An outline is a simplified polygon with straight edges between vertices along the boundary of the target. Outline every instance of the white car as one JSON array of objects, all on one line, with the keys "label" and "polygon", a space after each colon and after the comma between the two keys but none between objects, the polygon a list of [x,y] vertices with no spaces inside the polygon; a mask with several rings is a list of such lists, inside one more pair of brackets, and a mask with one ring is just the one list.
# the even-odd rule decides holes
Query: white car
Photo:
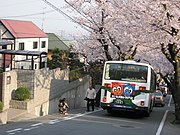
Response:
[{"label": "white car", "polygon": [[154,94],[154,106],[155,106],[159,105],[163,107],[164,105],[165,107],[164,97],[161,91],[156,91]]}]

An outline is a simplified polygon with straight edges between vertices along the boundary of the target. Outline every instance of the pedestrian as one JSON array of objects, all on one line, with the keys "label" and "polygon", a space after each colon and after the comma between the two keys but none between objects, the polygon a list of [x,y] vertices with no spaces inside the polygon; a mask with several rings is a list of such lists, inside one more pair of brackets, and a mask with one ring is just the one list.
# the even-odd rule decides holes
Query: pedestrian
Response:
[{"label": "pedestrian", "polygon": [[86,95],[87,99],[87,111],[89,111],[90,107],[89,109],[90,105],[90,103],[92,107],[92,111],[94,111],[94,101],[96,97],[96,93],[95,89],[91,86],[87,89]]},{"label": "pedestrian", "polygon": [[63,100],[59,100],[59,113],[62,114],[67,115],[68,114],[67,111],[68,107],[69,108],[68,104],[66,102],[66,98],[61,99]]}]

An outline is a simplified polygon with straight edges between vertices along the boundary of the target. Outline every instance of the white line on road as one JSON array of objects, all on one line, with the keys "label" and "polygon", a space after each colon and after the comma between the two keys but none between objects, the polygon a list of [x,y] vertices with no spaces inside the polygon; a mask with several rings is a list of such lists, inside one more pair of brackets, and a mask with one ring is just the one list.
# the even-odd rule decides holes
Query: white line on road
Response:
[{"label": "white line on road", "polygon": [[102,111],[102,109],[100,109],[90,112],[86,112],[82,114],[80,113],[74,116],[70,117],[69,116],[65,117],[64,116],[65,120],[68,120],[76,118],[81,117],[85,115],[90,114],[95,112]]},{"label": "white line on road", "polygon": [[39,128],[39,126],[35,126],[33,127],[24,129],[24,131],[30,131],[30,130]]},{"label": "white line on road", "polygon": [[60,120],[59,119],[55,119],[48,122],[50,124],[54,124],[60,122]]},{"label": "white line on road", "polygon": [[59,119],[55,119],[48,122],[48,124],[54,124],[60,122],[69,120],[83,116],[89,114],[100,111],[102,111],[102,109],[97,109],[99,110],[96,110],[92,112],[86,112],[82,114],[80,113],[76,114],[78,115],[72,116],[68,116],[64,117],[65,118],[61,120]]},{"label": "white line on road", "polygon": [[[102,109],[97,109],[99,110],[96,110],[92,112],[86,112],[82,114],[80,113],[76,114],[78,115],[72,116],[68,116],[64,117],[64,119],[63,120],[57,119],[52,120],[47,123],[50,124],[54,124],[60,122],[69,120],[83,116],[89,114],[100,111],[102,111]],[[42,123],[37,123],[30,126],[32,127],[29,128],[24,128],[26,129],[20,128],[15,129],[7,131],[6,131],[9,135],[12,134],[10,135],[15,134],[18,132],[19,132],[23,130],[23,131],[27,131],[37,128],[41,127],[39,126],[44,124]]]},{"label": "white line on road", "polygon": [[44,124],[42,123],[39,123],[31,125],[33,127],[38,126]]},{"label": "white line on road", "polygon": [[172,98],[172,95],[170,95],[169,104],[168,102],[168,107],[170,107]]},{"label": "white line on road", "polygon": [[160,135],[164,124],[167,116],[168,110],[166,110],[162,120],[161,121],[161,122],[158,129],[156,133],[156,135]]},{"label": "white line on road", "polygon": [[13,133],[9,133],[9,135],[12,135],[16,133],[14,131]]},{"label": "white line on road", "polygon": [[5,132],[8,132],[6,133],[16,132],[22,130],[22,128],[18,128],[16,129],[11,130]]}]

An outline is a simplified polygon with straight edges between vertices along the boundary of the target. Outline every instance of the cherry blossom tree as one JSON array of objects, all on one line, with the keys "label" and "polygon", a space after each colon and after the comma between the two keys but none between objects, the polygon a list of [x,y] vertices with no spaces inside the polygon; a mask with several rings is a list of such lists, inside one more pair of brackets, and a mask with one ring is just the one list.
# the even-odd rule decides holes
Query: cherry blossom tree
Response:
[{"label": "cherry blossom tree", "polygon": [[[135,32],[133,37],[132,34],[133,30],[137,29],[136,27],[132,25],[133,21],[132,19],[132,21],[128,18],[126,18],[126,14],[122,15],[121,12],[124,13],[126,12],[126,9],[123,9],[119,10],[121,5],[125,2],[121,1],[119,5],[116,1],[94,0],[65,0],[69,7],[70,8],[72,9],[72,13],[75,14],[74,11],[79,15],[75,15],[74,18],[82,27],[88,31],[89,31],[89,36],[85,42],[81,41],[78,41],[81,43],[81,47],[82,48],[78,47],[78,51],[80,50],[86,54],[88,58],[94,59],[115,60],[122,60],[126,59],[135,55],[138,44],[133,40],[135,36],[138,36]],[[127,29],[127,27],[131,27],[131,29]]]},{"label": "cherry blossom tree", "polygon": [[[159,40],[160,48],[161,46],[161,51],[164,55],[170,64],[172,71],[173,72],[167,72],[163,74],[163,72],[160,72],[160,74],[164,80],[168,85],[172,94],[174,100],[175,106],[175,115],[176,119],[175,119],[174,123],[180,123],[180,84],[178,77],[178,67],[180,55],[180,2],[179,2],[175,0],[162,0],[158,2],[159,7],[157,8],[159,12],[159,14],[157,18],[156,16],[155,19],[151,25],[152,25],[154,29],[161,32],[161,35],[159,35],[165,38]],[[165,66],[161,66],[162,69]]]},{"label": "cherry blossom tree", "polygon": [[110,60],[122,60],[134,58],[136,57],[141,59],[141,61],[147,62],[153,66],[157,72],[159,72],[161,76],[168,85],[172,94],[175,104],[175,121],[177,124],[180,120],[180,90],[178,87],[178,69],[177,65],[179,61],[180,53],[180,4],[179,0],[65,0],[72,15],[76,23],[80,25],[89,32],[88,37],[84,37],[85,40],[78,41],[76,47],[73,49],[82,53],[89,59],[93,60],[97,59]]}]

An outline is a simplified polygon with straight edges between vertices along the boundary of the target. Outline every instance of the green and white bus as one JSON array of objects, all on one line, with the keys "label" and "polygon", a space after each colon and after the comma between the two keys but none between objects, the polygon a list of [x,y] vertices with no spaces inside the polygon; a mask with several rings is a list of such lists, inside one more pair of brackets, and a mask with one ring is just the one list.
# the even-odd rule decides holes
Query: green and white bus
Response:
[{"label": "green and white bus", "polygon": [[114,110],[133,111],[138,111],[143,112],[144,116],[150,117],[149,116],[153,108],[154,100],[154,94],[153,94],[156,89],[156,75],[151,65],[145,63],[141,63],[130,60],[126,60],[128,61],[106,61],[104,65],[102,82],[101,95],[100,99],[101,103],[101,107],[104,109],[107,109],[107,112],[110,113]]}]

